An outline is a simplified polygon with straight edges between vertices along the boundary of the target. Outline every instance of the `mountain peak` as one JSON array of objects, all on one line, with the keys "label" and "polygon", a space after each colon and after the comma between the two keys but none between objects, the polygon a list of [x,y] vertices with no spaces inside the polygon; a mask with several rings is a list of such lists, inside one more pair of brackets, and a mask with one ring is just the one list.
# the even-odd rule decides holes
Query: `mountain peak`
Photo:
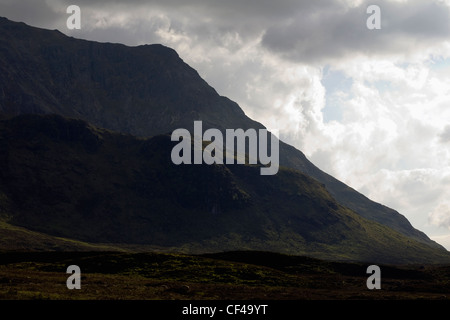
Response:
[{"label": "mountain peak", "polygon": [[[30,27],[8,21],[8,26],[0,35],[0,48],[7,63],[1,65],[0,85],[6,94],[0,102],[0,111],[8,114],[33,113],[57,113],[65,116],[84,119],[98,126],[142,136],[150,136],[163,132],[168,132],[180,127],[189,127],[193,122],[187,119],[202,119],[207,127],[220,122],[220,129],[236,125],[243,127],[263,127],[245,116],[237,104],[221,96],[200,77],[197,72],[186,64],[173,49],[157,44],[129,47],[120,44],[102,43],[76,39],[65,36],[55,36],[54,32]],[[18,28],[22,34],[17,37]],[[15,81],[9,79],[20,79],[20,83]]]}]

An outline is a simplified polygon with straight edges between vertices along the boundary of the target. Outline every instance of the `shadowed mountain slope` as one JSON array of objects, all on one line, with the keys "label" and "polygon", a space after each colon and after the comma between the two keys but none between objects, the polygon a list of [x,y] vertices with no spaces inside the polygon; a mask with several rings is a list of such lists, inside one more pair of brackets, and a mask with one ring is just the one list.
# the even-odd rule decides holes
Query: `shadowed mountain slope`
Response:
[{"label": "shadowed mountain slope", "polygon": [[150,138],[138,138],[97,128],[81,120],[66,119],[56,115],[24,115],[0,121],[0,204],[2,220],[7,223],[50,235],[95,243],[114,243],[151,245],[166,248],[178,248],[183,251],[193,253],[239,250],[259,250],[306,255],[325,259],[371,261],[382,263],[439,262],[450,261],[450,255],[444,250],[427,246],[378,223],[365,219],[336,202],[322,184],[298,171],[282,167],[276,176],[260,176],[258,165],[174,165],[169,157],[174,144],[168,135],[161,135]]},{"label": "shadowed mountain slope", "polygon": [[[260,124],[247,117],[237,104],[229,99],[221,96],[200,77],[196,71],[183,62],[174,50],[160,45],[129,47],[120,44],[100,43],[70,38],[60,32],[35,28],[0,17],[0,111],[7,115],[55,113],[67,117],[82,119],[96,126],[124,133],[145,137],[169,133],[177,128],[191,129],[194,120],[202,120],[204,129],[211,127],[222,129],[231,128],[265,128]],[[365,218],[385,225],[411,238],[433,247],[444,249],[420,231],[413,228],[407,219],[396,211],[374,202],[336,179],[320,170],[309,161],[302,152],[289,145],[280,142],[280,161],[283,166],[298,170],[322,183],[337,201]]]}]

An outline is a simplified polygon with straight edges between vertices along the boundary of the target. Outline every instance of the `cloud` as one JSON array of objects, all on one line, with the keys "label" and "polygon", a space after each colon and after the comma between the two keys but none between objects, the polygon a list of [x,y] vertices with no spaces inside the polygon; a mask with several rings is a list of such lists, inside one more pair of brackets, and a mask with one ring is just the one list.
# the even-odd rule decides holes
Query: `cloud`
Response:
[{"label": "cloud", "polygon": [[31,0],[16,1],[12,0],[0,0],[0,16],[6,17],[11,20],[15,21],[24,22],[39,27],[49,27],[49,25],[54,25],[53,21],[56,20],[55,12],[54,11],[54,7],[46,1],[40,1],[38,6],[35,1]]},{"label": "cloud", "polygon": [[325,1],[319,1],[317,6],[311,6],[305,10],[299,6],[298,11],[293,11],[287,18],[274,25],[268,26],[262,41],[263,46],[276,53],[286,58],[297,62],[314,63],[325,63],[351,59],[359,55],[368,56],[401,55],[433,46],[436,41],[447,39],[450,34],[449,8],[444,3],[429,1],[406,1],[401,3],[393,1],[378,1],[377,3],[381,10],[381,30],[370,30],[365,26],[369,15],[366,10],[371,3],[363,0],[358,6],[350,7],[343,6],[337,1],[327,1],[328,6],[321,6]]},{"label": "cloud", "polygon": [[[442,145],[448,131],[446,125],[450,115],[447,106],[450,101],[449,89],[443,87],[448,80],[448,74],[444,75],[441,70],[431,70],[425,61],[402,65],[393,61],[375,60],[362,60],[350,68],[345,69],[345,78],[351,77],[352,85],[340,102],[343,116],[340,120],[325,123],[320,135],[312,135],[306,139],[307,154],[317,165],[375,200],[391,207],[406,215],[416,228],[436,233],[450,217],[450,212],[443,210],[436,211],[450,196],[450,150]],[[386,88],[379,89],[377,81],[384,81],[389,84]]]},{"label": "cloud", "polygon": [[440,141],[444,143],[446,143],[450,142],[450,125],[447,125],[444,129],[442,133],[440,135]]},{"label": "cloud", "polygon": [[435,209],[429,216],[431,223],[436,225],[445,227],[450,229],[450,203],[440,203]]}]

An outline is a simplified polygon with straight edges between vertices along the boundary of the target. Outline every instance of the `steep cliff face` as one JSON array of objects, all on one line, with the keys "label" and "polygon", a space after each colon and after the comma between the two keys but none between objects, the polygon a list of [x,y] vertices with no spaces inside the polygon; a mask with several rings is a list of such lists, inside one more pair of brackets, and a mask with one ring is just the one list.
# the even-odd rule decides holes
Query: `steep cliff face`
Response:
[{"label": "steep cliff face", "polygon": [[[202,120],[205,128],[212,127],[220,129],[233,128],[264,128],[261,124],[249,119],[236,103],[220,95],[201,78],[196,71],[183,62],[174,50],[160,45],[129,47],[120,44],[100,43],[70,38],[57,31],[44,30],[0,18],[0,112],[7,115],[56,113],[63,116],[82,119],[99,127],[139,136],[150,136],[169,133],[178,128],[192,128],[194,120]],[[433,247],[442,248],[423,233],[413,228],[407,219],[396,211],[374,202],[314,166],[302,152],[287,144],[280,142],[280,159],[281,165],[298,170],[322,183],[339,203],[353,210],[363,217],[380,223],[418,241]]]}]

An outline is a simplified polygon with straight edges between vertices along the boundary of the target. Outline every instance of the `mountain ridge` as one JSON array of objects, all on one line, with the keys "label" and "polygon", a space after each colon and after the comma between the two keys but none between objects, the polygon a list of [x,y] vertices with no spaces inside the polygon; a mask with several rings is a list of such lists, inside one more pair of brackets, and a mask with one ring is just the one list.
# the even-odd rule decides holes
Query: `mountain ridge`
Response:
[{"label": "mountain ridge", "polygon": [[[229,128],[265,128],[261,124],[247,117],[238,104],[220,95],[201,78],[196,71],[187,65],[174,50],[160,45],[150,45],[130,47],[121,44],[101,43],[67,37],[60,32],[30,27],[23,23],[16,23],[1,17],[0,25],[0,112],[10,115],[55,113],[65,117],[82,119],[99,127],[143,137],[169,133],[177,128],[191,129],[194,120],[202,120],[205,128],[217,128],[223,130]],[[387,226],[413,239],[432,247],[443,249],[440,245],[430,239],[422,232],[413,228],[407,219],[396,211],[376,203],[314,166],[301,151],[280,141],[280,165],[301,171],[324,185],[339,203],[353,210],[363,217]]]}]

